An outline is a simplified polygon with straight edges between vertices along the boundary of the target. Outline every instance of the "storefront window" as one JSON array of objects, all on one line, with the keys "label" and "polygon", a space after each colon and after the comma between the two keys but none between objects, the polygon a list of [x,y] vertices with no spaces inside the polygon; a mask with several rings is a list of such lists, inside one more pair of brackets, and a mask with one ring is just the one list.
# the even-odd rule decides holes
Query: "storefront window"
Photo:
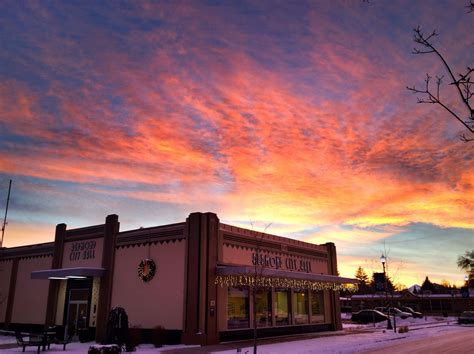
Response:
[{"label": "storefront window", "polygon": [[290,310],[289,302],[290,298],[288,289],[275,289],[275,320],[277,326],[285,325],[289,325],[290,321],[290,317],[289,308]]},{"label": "storefront window", "polygon": [[322,292],[312,291],[311,298],[311,305],[312,323],[317,323],[324,322],[324,297]]},{"label": "storefront window", "polygon": [[293,296],[293,301],[295,305],[295,311],[294,316],[295,320],[295,324],[307,324],[309,321],[309,314],[308,295],[307,291],[300,290],[302,291],[294,291]]},{"label": "storefront window", "polygon": [[271,297],[271,291],[267,290],[260,291],[256,293],[256,309],[257,327],[266,327],[272,325],[272,320]]},{"label": "storefront window", "polygon": [[228,329],[232,329],[249,328],[249,293],[248,289],[242,288],[228,288],[228,301],[227,320],[228,318],[227,327]]}]

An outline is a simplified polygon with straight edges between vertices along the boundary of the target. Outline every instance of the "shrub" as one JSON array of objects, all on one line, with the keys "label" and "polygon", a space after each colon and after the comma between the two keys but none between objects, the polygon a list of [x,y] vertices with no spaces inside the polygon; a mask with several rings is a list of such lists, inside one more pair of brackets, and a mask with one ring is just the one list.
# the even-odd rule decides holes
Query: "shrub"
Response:
[{"label": "shrub", "polygon": [[89,347],[88,352],[88,354],[112,354],[121,353],[122,351],[120,347],[116,345],[107,345],[103,346],[93,346]]},{"label": "shrub", "polygon": [[408,326],[400,326],[399,329],[399,331],[397,332],[401,333],[405,333],[409,331]]}]

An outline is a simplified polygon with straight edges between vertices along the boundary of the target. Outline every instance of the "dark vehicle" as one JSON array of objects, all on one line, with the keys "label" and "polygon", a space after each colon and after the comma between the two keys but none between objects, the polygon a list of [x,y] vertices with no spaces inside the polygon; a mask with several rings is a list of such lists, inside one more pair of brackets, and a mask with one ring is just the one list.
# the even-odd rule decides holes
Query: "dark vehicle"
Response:
[{"label": "dark vehicle", "polygon": [[419,312],[415,311],[410,307],[399,307],[400,310],[404,312],[410,313],[413,317],[414,318],[423,318],[423,314]]},{"label": "dark vehicle", "polygon": [[376,310],[374,310],[366,309],[352,314],[351,321],[361,323],[369,323],[385,321],[389,318],[384,314]]},{"label": "dark vehicle", "polygon": [[466,311],[462,312],[458,320],[459,325],[460,324],[463,324],[474,323],[474,311]]}]

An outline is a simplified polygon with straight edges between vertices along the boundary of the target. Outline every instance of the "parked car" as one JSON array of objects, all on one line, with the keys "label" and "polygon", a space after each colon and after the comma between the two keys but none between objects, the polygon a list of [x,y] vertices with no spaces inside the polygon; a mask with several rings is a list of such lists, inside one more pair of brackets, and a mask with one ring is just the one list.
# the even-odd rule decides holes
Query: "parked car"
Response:
[{"label": "parked car", "polygon": [[388,317],[384,314],[378,311],[369,309],[365,309],[352,314],[351,321],[361,323],[367,323],[380,322],[388,319]]},{"label": "parked car", "polygon": [[414,310],[410,307],[399,307],[400,310],[404,312],[410,313],[414,318],[423,318],[423,314]]},{"label": "parked car", "polygon": [[399,309],[395,307],[383,308],[385,307],[376,307],[375,310],[377,310],[383,313],[388,313],[392,316],[400,317],[402,319],[406,319],[413,316],[413,315],[407,312],[404,312]]},{"label": "parked car", "polygon": [[458,323],[461,324],[474,323],[474,311],[465,311],[463,312],[462,312],[458,319]]}]

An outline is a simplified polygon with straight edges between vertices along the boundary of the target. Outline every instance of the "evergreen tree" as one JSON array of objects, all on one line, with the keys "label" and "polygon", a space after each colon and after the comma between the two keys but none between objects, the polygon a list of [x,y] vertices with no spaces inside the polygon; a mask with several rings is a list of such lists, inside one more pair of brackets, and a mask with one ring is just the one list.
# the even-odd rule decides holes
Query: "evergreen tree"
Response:
[{"label": "evergreen tree", "polygon": [[369,282],[369,278],[367,274],[364,269],[360,266],[359,266],[355,274],[355,278],[359,280],[360,282],[360,286],[364,285],[367,286],[368,286]]},{"label": "evergreen tree", "polygon": [[[389,276],[386,276],[386,287],[387,287],[386,291],[390,293],[394,292],[395,288]],[[374,272],[371,280],[370,287],[375,290],[376,290],[376,283],[375,274]],[[384,283],[384,288],[385,286],[385,281]]]},{"label": "evergreen tree", "polygon": [[433,292],[435,290],[435,286],[429,279],[427,275],[421,287],[421,290],[424,291],[429,291]]},{"label": "evergreen tree", "polygon": [[360,266],[359,266],[355,274],[355,278],[359,280],[360,283],[358,284],[359,288],[358,293],[361,294],[365,294],[370,293],[373,291],[370,287],[370,281],[368,276],[364,269]]}]

